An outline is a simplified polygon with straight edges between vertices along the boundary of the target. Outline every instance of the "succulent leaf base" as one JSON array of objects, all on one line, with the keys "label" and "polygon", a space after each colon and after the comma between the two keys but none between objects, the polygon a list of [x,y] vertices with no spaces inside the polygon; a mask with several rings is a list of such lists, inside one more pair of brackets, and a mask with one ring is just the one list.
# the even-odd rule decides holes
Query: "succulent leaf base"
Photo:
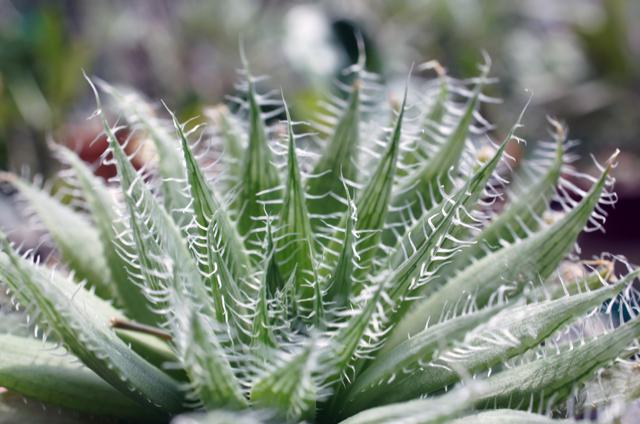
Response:
[{"label": "succulent leaf base", "polygon": [[[551,139],[527,148],[527,159],[516,162],[508,152],[525,144],[517,135],[523,114],[501,141],[493,142],[487,134],[494,128],[479,114],[484,104],[494,100],[482,92],[491,81],[487,62],[472,79],[455,80],[433,61],[417,68],[400,97],[379,76],[365,71],[363,61],[345,70],[315,123],[293,121],[282,93],[264,93],[264,79],[242,70],[237,94],[196,121],[181,122],[166,107],[153,107],[132,91],[87,78],[97,100],[96,114],[109,144],[99,164],[117,168],[117,176],[105,182],[73,152],[60,145],[51,145],[64,166],[54,192],[11,174],[1,175],[16,188],[33,222],[47,230],[42,245],[56,247],[48,257],[1,237],[0,282],[35,336],[0,334],[0,386],[27,399],[42,403],[52,418],[69,416],[119,422],[235,423],[273,422],[370,423],[542,423],[586,417],[614,420],[639,393],[636,378],[606,378],[635,368],[640,324],[637,318],[637,293],[631,286],[639,271],[622,258],[610,255],[582,261],[575,241],[582,231],[602,230],[607,207],[615,203],[612,156],[594,177],[576,171],[565,127],[550,119]],[[115,135],[123,127],[132,135],[122,144]]]}]

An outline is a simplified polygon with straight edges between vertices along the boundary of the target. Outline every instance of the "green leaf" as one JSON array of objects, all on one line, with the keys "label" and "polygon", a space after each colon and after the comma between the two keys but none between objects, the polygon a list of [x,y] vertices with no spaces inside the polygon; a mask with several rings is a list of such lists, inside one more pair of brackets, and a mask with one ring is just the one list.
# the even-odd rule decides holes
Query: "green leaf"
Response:
[{"label": "green leaf", "polygon": [[273,413],[270,411],[251,410],[237,411],[218,409],[206,413],[181,415],[174,418],[171,424],[250,424],[273,423]]},{"label": "green leaf", "polygon": [[404,234],[407,220],[402,217],[407,211],[402,212],[402,208],[408,207],[413,216],[421,216],[424,210],[429,210],[443,199],[437,187],[442,183],[445,191],[450,190],[452,182],[447,178],[447,174],[452,168],[456,170],[465,145],[470,127],[473,121],[473,115],[477,109],[482,88],[490,67],[485,66],[471,97],[467,102],[464,112],[453,131],[441,148],[422,166],[403,180],[402,186],[397,189],[391,201],[393,208],[387,219],[390,229],[386,231],[383,237],[384,244],[392,244],[395,239],[394,232]]},{"label": "green leaf", "polygon": [[[326,301],[334,304],[338,307],[342,307],[347,306],[351,298],[353,281],[354,275],[354,271],[358,265],[358,258],[355,251],[355,243],[359,235],[355,229],[358,217],[356,207],[350,197],[347,197],[348,205],[348,210],[346,216],[346,224],[344,230],[344,236],[341,244],[342,246],[334,269],[331,273],[326,284]],[[324,261],[318,267],[327,266]]]},{"label": "green leaf", "polygon": [[227,215],[222,204],[218,200],[208,183],[193,155],[182,125],[177,120],[174,114],[170,111],[175,128],[180,140],[186,165],[186,173],[198,235],[194,244],[195,253],[201,270],[204,275],[209,275],[214,271],[207,259],[208,251],[217,248],[206,241],[210,228],[215,227],[220,239],[220,244],[224,247],[222,255],[225,263],[233,278],[229,283],[234,284],[247,274],[251,268],[250,261],[235,227]]},{"label": "green leaf", "polygon": [[258,243],[261,241],[259,235],[255,232],[262,224],[255,220],[264,215],[265,207],[269,214],[273,215],[278,210],[273,203],[262,203],[281,199],[280,180],[277,169],[272,161],[272,157],[268,142],[267,135],[256,93],[254,84],[250,79],[248,83],[249,123],[249,143],[244,158],[242,184],[238,199],[239,218],[238,223],[238,229],[241,236],[247,237],[245,243],[248,248],[252,248],[251,241]]},{"label": "green leaf", "polygon": [[189,205],[189,199],[185,196],[183,184],[185,173],[185,166],[179,154],[177,141],[173,139],[165,123],[156,117],[151,107],[135,91],[116,88],[102,81],[100,85],[103,90],[114,98],[115,104],[129,124],[133,127],[142,129],[150,138],[157,152],[158,160],[158,171],[161,178],[161,188],[165,209],[172,217],[177,225],[182,226],[188,224],[190,217],[182,211]]},{"label": "green leaf", "polygon": [[[234,277],[231,272],[227,267],[227,263],[224,259],[225,249],[221,240],[222,236],[219,232],[215,219],[212,219],[209,225],[206,241],[207,249],[206,265],[208,272],[205,276],[205,280],[214,303],[216,318],[219,323],[223,323],[228,326],[230,331],[235,330],[239,337],[243,337],[249,330],[245,321],[247,312],[245,307],[242,303],[242,292],[237,284],[237,277]],[[246,289],[243,293],[247,293]]]},{"label": "green leaf", "polygon": [[[353,287],[352,293],[358,293],[362,287],[365,278],[373,265],[373,260],[379,247],[379,242],[388,210],[400,146],[402,130],[402,123],[406,104],[407,90],[406,88],[404,96],[388,145],[377,166],[363,190],[358,194],[354,210],[357,215],[355,219],[349,215],[344,215],[339,227],[346,229],[349,225],[353,225],[351,231],[345,234],[350,237],[348,233],[353,232],[358,235],[358,240],[353,240],[354,250],[353,255],[357,263],[352,269],[349,283],[342,282]],[[323,273],[321,277],[330,283],[336,273],[343,271],[343,266],[348,264],[345,254],[350,254],[341,247],[342,242],[338,237],[344,230],[338,230],[325,250],[325,259],[328,265],[322,268]],[[333,275],[326,275],[333,268]]]},{"label": "green leaf", "polygon": [[507,290],[504,295],[518,295],[528,282],[547,279],[572,247],[577,237],[589,219],[593,210],[598,203],[608,177],[611,167],[609,166],[581,202],[556,223],[525,239],[484,257],[462,271],[424,300],[418,303],[402,320],[394,330],[384,349],[393,347],[410,335],[422,330],[430,317],[438,317],[445,309],[455,313],[462,305],[456,302],[465,297],[472,296],[479,308],[486,305],[492,296],[499,292],[501,286]]},{"label": "green leaf", "polygon": [[[18,423],[41,424],[85,424],[91,417],[86,415],[60,408],[52,411],[52,408],[43,408],[43,404],[37,401],[25,402],[26,398],[18,393],[8,392],[0,393],[0,424],[13,424]],[[97,419],[93,418],[94,422]]]},{"label": "green leaf", "polygon": [[216,328],[220,325],[209,317],[189,309],[189,305],[178,301],[173,303],[174,307],[178,308],[176,317],[182,330],[176,337],[176,345],[181,356],[182,363],[199,398],[206,409],[219,408],[241,409],[247,407],[248,403],[243,394],[238,380],[234,374],[217,332],[226,331]]},{"label": "green leaf", "polygon": [[284,419],[299,421],[303,420],[312,421],[315,415],[316,399],[318,388],[316,379],[319,368],[317,349],[317,343],[314,339],[310,339],[307,345],[298,352],[278,358],[276,363],[269,366],[270,370],[265,370],[263,375],[259,377],[252,386],[251,395],[252,402],[259,407],[267,409],[275,409]]},{"label": "green leaf", "polygon": [[504,306],[486,308],[473,313],[461,315],[429,327],[402,343],[385,355],[378,355],[374,361],[357,377],[355,382],[348,388],[348,394],[342,402],[344,413],[349,414],[359,411],[375,403],[376,398],[393,393],[388,388],[392,381],[397,380],[404,373],[403,369],[429,362],[438,349],[446,347],[463,338],[467,332],[488,319],[504,308]]},{"label": "green leaf", "polygon": [[[406,400],[430,394],[459,381],[461,369],[471,375],[489,369],[507,360],[536,346],[559,328],[573,321],[617,294],[636,276],[632,274],[614,286],[607,287],[591,292],[544,302],[509,308],[498,313],[489,321],[466,334],[464,340],[450,348],[443,350],[425,365],[411,364],[396,368],[398,375],[392,382],[374,387],[378,403],[386,403]],[[405,341],[396,347],[393,351],[401,351],[408,348],[413,343]]]},{"label": "green leaf", "polygon": [[[142,323],[153,324],[158,323],[158,316],[152,312],[151,306],[142,292],[142,290],[129,279],[129,273],[135,272],[128,262],[123,259],[123,253],[132,254],[131,248],[118,242],[117,235],[125,230],[125,224],[117,217],[115,201],[102,181],[94,175],[84,162],[74,153],[62,145],[55,145],[55,150],[61,160],[70,166],[73,171],[76,182],[82,193],[93,218],[110,272],[112,285],[118,302],[123,308],[127,316]],[[91,253],[81,249],[76,255],[87,257],[91,257]],[[75,224],[69,227],[75,230]]]},{"label": "green leaf", "polygon": [[[220,332],[214,331],[217,324],[208,318],[216,315],[215,303],[211,299],[198,269],[181,236],[180,232],[166,211],[160,207],[130,163],[103,115],[101,114],[104,128],[117,169],[130,220],[131,236],[136,246],[138,255],[135,263],[139,268],[140,275],[148,285],[150,296],[157,298],[158,306],[162,307],[180,360],[203,403],[210,406],[223,406],[228,404],[238,408],[244,402],[238,382],[231,378],[233,374],[225,353],[219,340]],[[96,92],[96,100],[100,109],[100,101]]]},{"label": "green leaf", "polygon": [[[411,297],[422,291],[424,286],[430,283],[438,266],[450,258],[447,252],[451,250],[447,242],[450,235],[466,225],[464,221],[468,210],[474,207],[482,193],[490,177],[501,159],[510,137],[506,137],[492,159],[485,163],[458,191],[425,214],[409,231],[401,241],[395,252],[391,254],[391,258],[397,255],[402,255],[403,261],[396,267],[391,266],[392,271],[386,278],[392,284],[389,293],[391,300],[398,303],[393,314],[394,323],[402,317],[413,302]],[[388,340],[384,348],[395,346],[396,343],[390,346]],[[428,321],[424,319],[420,331]],[[446,245],[446,249],[440,250]]]},{"label": "green leaf", "polygon": [[[264,355],[269,348],[274,348],[278,347],[278,342],[275,336],[274,327],[274,315],[279,313],[283,317],[286,315],[284,309],[287,301],[280,301],[287,290],[287,282],[283,279],[275,258],[275,251],[270,220],[267,220],[266,238],[264,251],[265,257],[262,264],[263,272],[261,276],[255,308],[255,312],[252,323],[252,346],[257,349],[260,355]],[[281,308],[277,311],[272,309],[276,308]],[[292,279],[288,282],[292,284]]]},{"label": "green leaf", "polygon": [[556,188],[564,161],[563,139],[558,137],[557,142],[556,157],[554,161],[548,168],[542,177],[517,194],[513,193],[513,199],[504,210],[475,237],[475,243],[465,248],[455,259],[450,266],[445,267],[440,274],[440,279],[456,270],[462,269],[468,265],[475,259],[479,259],[489,253],[498,250],[506,244],[515,242],[517,238],[525,238],[535,231],[539,229],[540,218],[547,208]]},{"label": "green leaf", "polygon": [[[96,100],[109,145],[118,173],[121,189],[129,216],[130,236],[136,247],[136,255],[129,264],[137,270],[139,282],[149,293],[172,290],[180,297],[190,299],[195,305],[212,308],[211,303],[195,262],[188,250],[179,230],[169,215],[158,203],[145,184],[143,179],[132,166],[100,109],[100,101],[96,91]],[[168,306],[167,300],[157,302],[159,306]]]},{"label": "green leaf", "polygon": [[358,177],[357,161],[359,140],[360,100],[361,81],[356,80],[348,99],[346,107],[341,115],[327,146],[319,160],[315,165],[312,173],[314,177],[308,178],[307,187],[309,211],[313,214],[329,216],[334,215],[340,216],[345,210],[345,205],[337,198],[346,198],[347,192],[342,180],[356,181]]},{"label": "green leaf", "polygon": [[64,260],[75,273],[79,282],[86,279],[90,286],[95,288],[97,294],[106,299],[113,297],[113,289],[111,285],[111,275],[110,270],[105,261],[100,236],[93,225],[89,222],[86,216],[61,203],[57,199],[10,174],[3,174],[2,178],[11,182],[20,192],[34,210],[51,235]]},{"label": "green leaf", "polygon": [[478,402],[478,406],[497,407],[507,407],[519,409],[545,407],[561,401],[571,393],[575,384],[589,377],[597,370],[608,365],[621,356],[634,340],[640,336],[640,319],[635,319],[605,334],[560,353],[553,355],[506,370],[494,375],[486,380],[486,389]]},{"label": "green leaf", "polygon": [[[42,402],[90,414],[115,416],[121,418],[151,419],[151,412],[115,389],[87,368],[78,365],[75,359],[53,344],[27,338],[7,335],[0,335],[0,386]],[[161,419],[162,415],[157,415],[156,420]]]},{"label": "green leaf", "polygon": [[75,355],[88,367],[118,390],[152,410],[160,409],[169,412],[181,411],[184,402],[183,393],[175,381],[146,361],[132,350],[118,337],[110,326],[111,313],[109,305],[98,303],[92,294],[68,280],[47,276],[44,271],[18,256],[9,245],[6,237],[2,235],[2,255],[0,255],[0,274],[5,282],[20,302],[35,314],[39,323],[52,332],[62,341],[67,349]]},{"label": "green leaf", "polygon": [[[436,70],[438,74],[439,86],[437,95],[433,104],[425,115],[420,136],[416,142],[415,149],[407,152],[401,158],[404,168],[410,167],[429,159],[430,154],[427,148],[437,143],[434,139],[434,133],[435,129],[442,124],[442,119],[446,116],[447,102],[450,96],[450,90],[448,78],[444,70],[441,66],[437,65]],[[405,176],[407,172],[399,169],[399,175]]]},{"label": "green leaf", "polygon": [[349,380],[348,374],[359,360],[366,359],[371,352],[377,348],[380,339],[384,334],[381,328],[385,325],[384,316],[380,313],[384,307],[386,299],[384,293],[386,284],[381,280],[374,285],[364,287],[359,296],[355,300],[348,311],[349,320],[337,324],[339,329],[331,339],[328,346],[323,352],[322,359],[328,369],[326,379],[329,384],[336,384],[342,379]]},{"label": "green leaf", "polygon": [[498,409],[490,411],[480,412],[453,420],[450,424],[564,424],[577,423],[572,419],[554,419],[548,416],[521,411],[506,409]]},{"label": "green leaf", "polygon": [[218,131],[223,143],[224,151],[222,158],[226,168],[225,168],[229,178],[229,188],[232,188],[241,181],[242,175],[242,163],[244,156],[245,147],[243,144],[241,129],[225,104],[221,104],[214,107],[209,115],[211,118],[215,127]]},{"label": "green leaf", "polygon": [[[394,269],[403,264],[407,259],[407,253],[416,250],[418,246],[424,245],[430,233],[425,230],[425,222],[434,221],[449,200],[445,198],[425,213],[397,242],[388,258],[387,264]],[[484,193],[484,189],[502,157],[507,145],[513,139],[516,130],[520,127],[526,108],[525,106],[512,127],[491,159],[482,164],[480,168],[470,179],[470,192],[461,206],[467,211],[473,210]],[[443,242],[442,247],[446,249],[456,249],[458,242],[454,241],[467,238],[468,226],[473,224],[469,218],[461,218],[463,222],[455,224],[449,233],[450,239]],[[440,285],[443,273],[448,269],[447,264],[439,266],[438,273],[429,281],[429,288]],[[462,254],[472,247],[464,245]],[[457,195],[464,191],[464,187]]]},{"label": "green leaf", "polygon": [[460,387],[440,397],[415,400],[378,407],[363,411],[340,422],[340,424],[381,424],[401,422],[426,424],[445,423],[449,420],[460,415],[472,407],[478,396],[474,388]]},{"label": "green leaf", "polygon": [[288,123],[288,153],[287,180],[283,205],[281,209],[275,236],[275,256],[283,279],[288,280],[293,277],[297,313],[305,317],[308,322],[319,322],[323,314],[322,299],[318,276],[316,271],[314,243],[296,154],[295,145],[295,137],[288,109],[285,103],[285,107]]}]

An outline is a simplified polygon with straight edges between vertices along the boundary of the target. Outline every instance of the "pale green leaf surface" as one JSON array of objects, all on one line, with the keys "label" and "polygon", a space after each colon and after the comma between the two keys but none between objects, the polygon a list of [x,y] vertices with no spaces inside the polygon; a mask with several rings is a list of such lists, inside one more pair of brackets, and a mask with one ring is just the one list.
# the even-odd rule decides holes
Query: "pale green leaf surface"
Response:
[{"label": "pale green leaf surface", "polygon": [[609,172],[609,167],[594,185],[588,194],[577,206],[556,223],[525,239],[484,257],[465,269],[428,297],[416,305],[402,320],[394,330],[384,349],[390,349],[408,336],[421,330],[430,317],[440,315],[444,310],[454,308],[459,299],[465,296],[473,296],[477,305],[481,307],[487,303],[492,295],[504,284],[511,286],[509,292],[513,295],[519,293],[527,282],[548,278],[571,248],[599,200]]},{"label": "pale green leaf surface", "polygon": [[185,173],[185,167],[179,153],[178,141],[171,136],[167,128],[157,116],[147,103],[135,92],[111,86],[101,81],[99,86],[116,100],[115,104],[128,122],[135,128],[140,128],[149,136],[157,153],[158,171],[161,178],[161,189],[165,208],[179,226],[187,224],[190,218],[182,212],[188,205],[189,200],[184,194],[183,182]]},{"label": "pale green leaf surface", "polygon": [[[428,210],[441,200],[440,191],[436,189],[443,182],[445,190],[451,189],[451,183],[446,177],[451,168],[456,169],[465,145],[470,126],[473,121],[473,115],[478,106],[483,83],[479,82],[475,87],[472,97],[467,101],[464,112],[452,133],[437,153],[430,157],[427,162],[409,176],[393,197],[390,203],[396,208],[409,207],[414,216],[421,216],[423,206],[420,201],[421,198],[424,203],[424,208]],[[404,233],[404,219],[401,211],[397,210],[389,214],[387,221],[398,233]],[[387,244],[391,244],[395,238],[391,230],[387,230],[382,240]],[[488,71],[487,66],[480,77],[480,81],[484,80]]]},{"label": "pale green leaf surface", "polygon": [[[493,367],[536,346],[562,326],[571,322],[615,295],[634,279],[635,273],[614,286],[601,288],[595,291],[550,301],[509,308],[498,313],[486,323],[468,332],[462,342],[440,352],[430,362],[423,366],[416,363],[407,364],[406,368],[410,370],[412,365],[415,372],[403,372],[401,367],[396,368],[399,374],[392,382],[375,387],[379,402],[386,403],[411,399],[440,390],[458,381],[460,370],[473,374]],[[394,349],[402,351],[411,342],[404,342]]]},{"label": "pale green leaf surface", "polygon": [[450,274],[469,265],[473,259],[479,259],[489,253],[498,250],[506,243],[513,243],[517,238],[525,238],[532,232],[539,229],[540,218],[549,205],[550,200],[554,194],[561,170],[564,163],[563,156],[564,152],[562,140],[558,140],[555,160],[549,167],[543,176],[511,201],[504,210],[475,237],[475,244],[467,247],[460,253],[450,265],[445,267],[440,273],[439,278],[444,278]]},{"label": "pale green leaf surface", "polygon": [[637,318],[607,333],[558,354],[552,354],[544,358],[505,370],[485,380],[486,388],[478,402],[478,406],[506,407],[523,409],[531,406],[537,408],[541,401],[544,405],[548,402],[557,403],[570,394],[574,384],[586,379],[592,375],[596,370],[609,365],[617,358],[626,356],[624,352],[632,342],[640,336],[640,319]]},{"label": "pale green leaf surface", "polygon": [[453,318],[429,327],[402,343],[385,355],[378,355],[374,361],[357,377],[355,383],[349,387],[348,395],[343,401],[344,408],[351,412],[365,409],[368,403],[374,402],[377,396],[390,394],[388,387],[389,382],[400,378],[404,368],[415,367],[418,362],[429,362],[437,350],[446,347],[463,338],[465,333],[484,322],[502,309],[504,307],[500,306],[485,309]]},{"label": "pale green leaf surface", "polygon": [[96,291],[101,297],[109,299],[113,296],[113,288],[111,284],[111,274],[104,257],[99,233],[86,217],[43,191],[12,175],[5,177],[9,179],[36,212],[39,218],[50,233],[64,260],[75,273],[79,281],[85,279]]},{"label": "pale green leaf surface", "polygon": [[480,412],[453,420],[450,424],[564,424],[575,423],[576,421],[572,419],[556,419],[543,415],[522,411],[506,409],[499,409],[497,410]]},{"label": "pale green leaf surface", "polygon": [[[75,359],[53,344],[27,338],[0,334],[0,386],[28,397],[52,405],[68,408],[90,414],[116,416],[122,418],[145,418],[152,420],[153,414],[108,384],[90,370],[80,365]],[[157,420],[162,415],[156,415]]]},{"label": "pale green leaf surface", "polygon": [[171,412],[182,410],[183,394],[176,382],[133,351],[121,340],[110,327],[109,318],[105,319],[106,307],[96,302],[90,293],[68,280],[57,278],[52,280],[33,264],[19,257],[8,244],[7,239],[3,238],[3,252],[0,270],[4,281],[24,305],[31,305],[37,308],[39,320],[61,340],[70,352],[77,356],[83,363],[106,381],[126,395],[130,396],[141,404],[154,410],[159,409]]},{"label": "pale green leaf surface", "polygon": [[[112,196],[102,181],[94,175],[84,162],[74,153],[62,145],[56,145],[55,149],[65,163],[71,166],[78,185],[91,212],[111,275],[111,283],[117,299],[127,315],[129,317],[143,323],[152,324],[158,322],[158,316],[152,312],[151,306],[139,287],[129,280],[129,272],[135,272],[128,262],[118,253],[118,249],[131,254],[131,249],[121,243],[116,249],[117,239],[117,234],[125,230],[125,225],[117,217],[116,206]],[[85,257],[90,257],[92,253],[82,250],[78,254]],[[69,226],[75,230],[75,224]]]}]

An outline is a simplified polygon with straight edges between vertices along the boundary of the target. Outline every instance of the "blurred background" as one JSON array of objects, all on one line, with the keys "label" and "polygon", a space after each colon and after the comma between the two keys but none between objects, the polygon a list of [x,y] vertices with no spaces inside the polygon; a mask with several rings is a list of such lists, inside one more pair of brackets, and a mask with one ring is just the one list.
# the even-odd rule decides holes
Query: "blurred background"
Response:
[{"label": "blurred background", "polygon": [[[640,263],[640,227],[635,220],[640,214],[640,1],[632,0],[395,0],[301,2],[281,0],[258,0],[172,1],[168,0],[110,1],[0,0],[0,169],[18,172],[27,167],[31,173],[49,176],[57,169],[45,146],[48,136],[80,148],[94,139],[97,130],[85,121],[95,104],[81,70],[114,83],[130,85],[154,100],[162,99],[183,118],[201,114],[204,108],[224,101],[224,95],[232,92],[236,69],[241,65],[238,46],[241,36],[254,72],[273,76],[269,84],[283,88],[294,110],[309,110],[326,93],[339,70],[357,59],[356,30],[365,38],[368,68],[388,79],[405,75],[410,64],[436,58],[456,77],[473,77],[483,49],[492,57],[493,75],[501,80],[489,92],[504,99],[503,105],[492,105],[482,112],[497,124],[496,137],[509,128],[532,91],[534,96],[521,134],[530,141],[546,136],[545,115],[557,116],[569,125],[571,138],[582,140],[581,151],[586,158],[579,164],[586,172],[593,169],[587,151],[603,161],[618,147],[623,151],[616,174],[620,201],[607,222],[607,235],[589,234],[582,239],[585,256],[602,251],[625,254],[636,263]],[[11,228],[21,221],[6,193],[0,199],[0,225]]]}]

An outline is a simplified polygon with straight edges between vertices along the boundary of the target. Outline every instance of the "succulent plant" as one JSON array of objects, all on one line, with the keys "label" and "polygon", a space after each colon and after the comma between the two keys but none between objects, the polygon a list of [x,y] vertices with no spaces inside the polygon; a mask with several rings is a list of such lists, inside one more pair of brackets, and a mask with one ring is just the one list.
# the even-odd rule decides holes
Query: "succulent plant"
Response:
[{"label": "succulent plant", "polygon": [[[97,113],[109,143],[101,164],[116,167],[118,176],[105,183],[67,147],[52,146],[65,166],[55,195],[11,174],[4,174],[27,204],[35,223],[43,224],[56,252],[47,259],[2,237],[0,275],[15,308],[21,309],[36,338],[0,334],[0,386],[45,404],[89,415],[138,422],[166,421],[177,415],[176,422],[457,422],[542,422],[607,409],[612,402],[624,405],[633,395],[585,396],[583,388],[598,384],[592,377],[615,362],[633,368],[640,323],[636,316],[637,295],[631,284],[639,272],[622,258],[611,256],[581,262],[575,242],[580,232],[602,229],[607,206],[614,203],[611,157],[596,178],[574,170],[566,128],[551,119],[553,141],[538,143],[530,158],[516,169],[507,152],[508,145],[523,142],[516,135],[523,114],[501,142],[494,144],[486,133],[493,127],[479,114],[481,104],[492,100],[482,90],[490,82],[488,62],[480,66],[479,76],[466,80],[453,79],[434,61],[416,69],[437,71],[434,79],[409,78],[401,102],[386,103],[383,79],[364,70],[363,61],[346,70],[317,125],[292,121],[283,96],[260,94],[261,80],[244,68],[237,96],[228,97],[231,106],[212,109],[210,126],[164,118],[134,93],[102,82],[95,89]],[[130,138],[122,146],[115,133],[126,126]],[[100,93],[111,98],[113,107],[103,108]]]}]

